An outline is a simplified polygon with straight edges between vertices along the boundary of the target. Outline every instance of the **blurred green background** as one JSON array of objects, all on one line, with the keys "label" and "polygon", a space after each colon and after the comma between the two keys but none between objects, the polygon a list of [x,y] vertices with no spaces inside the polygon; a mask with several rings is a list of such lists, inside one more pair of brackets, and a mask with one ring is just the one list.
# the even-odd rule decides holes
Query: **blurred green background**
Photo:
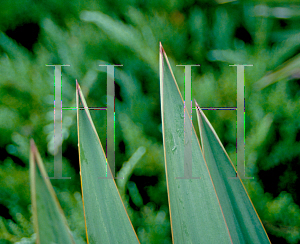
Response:
[{"label": "blurred green background", "polygon": [[[75,107],[75,79],[80,83],[89,107],[106,107],[106,68],[97,66],[101,64],[123,64],[115,68],[116,122],[115,132],[116,170],[120,170],[136,151],[141,159],[131,161],[135,166],[125,186],[122,196],[126,202],[127,210],[141,243],[172,243],[164,165],[161,128],[159,77],[159,42],[161,41],[170,61],[182,94],[184,94],[184,68],[175,66],[181,64],[202,64],[192,68],[192,95],[202,107],[236,107],[236,67],[228,66],[234,64],[254,64],[245,68],[245,150],[246,176],[253,176],[255,180],[245,180],[244,183],[272,243],[300,243],[300,178],[300,56],[300,1],[213,1],[203,0],[141,1],[133,0],[99,1],[18,0],[1,2],[0,15],[0,227],[0,243],[34,243],[35,238],[32,225],[29,174],[29,139],[34,138],[50,177],[54,174],[53,112],[54,90],[54,68],[45,64],[71,64],[62,68],[62,107]],[[80,184],[77,142],[76,111],[64,109],[63,114],[63,176],[72,177],[72,180],[51,180],[68,221],[70,228],[78,243],[86,243]],[[236,162],[236,110],[226,111],[205,111],[235,165]],[[106,111],[90,110],[104,149],[106,144]],[[195,112],[193,113],[194,125],[199,135]],[[147,150],[144,154],[137,150],[141,145]]]}]

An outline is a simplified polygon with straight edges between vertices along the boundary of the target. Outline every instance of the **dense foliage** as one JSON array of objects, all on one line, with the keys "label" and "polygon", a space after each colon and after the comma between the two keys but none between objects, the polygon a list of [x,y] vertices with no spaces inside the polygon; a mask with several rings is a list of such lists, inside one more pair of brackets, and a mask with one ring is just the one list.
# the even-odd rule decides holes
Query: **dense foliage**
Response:
[{"label": "dense foliage", "polygon": [[[141,157],[138,161],[132,163],[135,167],[122,193],[131,219],[141,243],[171,243],[171,237],[162,143],[160,110],[158,57],[160,40],[169,57],[182,93],[184,95],[184,69],[175,65],[182,64],[202,64],[192,68],[192,98],[196,99],[201,107],[236,107],[236,68],[228,65],[237,64],[254,64],[245,68],[245,154],[246,176],[253,176],[255,180],[244,180],[247,190],[264,225],[272,243],[298,243],[300,239],[300,193],[296,186],[300,184],[300,86],[299,77],[300,59],[297,55],[300,49],[300,6],[294,2],[264,1],[208,1],[204,0],[168,1],[75,1],[16,1],[2,2],[0,13],[0,142],[0,243],[34,243],[31,213],[29,177],[29,140],[33,137],[41,154],[49,175],[53,176],[53,164],[55,148],[53,141],[54,128],[53,123],[54,77],[53,68],[45,64],[71,64],[62,68],[62,103],[65,108],[75,107],[75,79],[79,82],[90,107],[106,107],[106,68],[97,66],[101,64],[123,64],[115,69],[116,114],[115,123],[116,168],[118,172],[141,145],[147,150],[144,154],[138,151]],[[76,119],[76,110],[64,109],[62,122],[63,132],[63,176],[73,177],[71,180],[51,180],[73,233],[79,243],[86,243],[80,187]],[[232,110],[205,111],[233,162],[236,163],[236,111]],[[106,111],[90,110],[102,143],[105,148],[106,134]],[[196,114],[193,113],[194,124],[197,131]]]}]

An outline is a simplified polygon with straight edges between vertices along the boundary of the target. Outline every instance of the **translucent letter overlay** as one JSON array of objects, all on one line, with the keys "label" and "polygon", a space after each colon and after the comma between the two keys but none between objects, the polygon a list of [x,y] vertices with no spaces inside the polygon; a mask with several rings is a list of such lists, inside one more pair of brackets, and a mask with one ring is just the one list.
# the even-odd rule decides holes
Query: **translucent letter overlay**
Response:
[{"label": "translucent letter overlay", "polygon": [[192,177],[192,98],[191,93],[192,95],[191,78],[191,66],[201,66],[199,65],[175,65],[178,66],[184,66],[185,68],[185,91],[184,112],[184,177],[176,177],[176,179],[200,179],[200,177]]},{"label": "translucent letter overlay", "polygon": [[61,66],[71,66],[69,65],[45,65],[48,66],[54,66],[55,68],[54,72],[55,80],[54,86],[55,86],[54,112],[54,148],[55,148],[59,149],[54,153],[54,177],[49,177],[49,179],[71,179],[71,177],[62,177],[62,95],[61,97],[62,91],[61,89],[62,85],[61,78],[62,78],[61,71]]},{"label": "translucent letter overlay", "polygon": [[[237,130],[236,150],[237,154],[237,173],[241,179],[253,179],[253,177],[245,177],[245,112],[244,85],[244,66],[254,66],[252,65],[229,65],[232,66],[237,66],[237,108],[229,108],[225,107],[221,108],[217,107],[201,108],[204,110],[237,110],[237,120],[236,124]],[[196,109],[192,107],[192,100],[191,93],[192,95],[191,76],[191,66],[201,66],[199,65],[176,65],[185,67],[185,91],[184,114],[184,173],[184,177],[176,177],[176,179],[200,179],[200,177],[192,177],[192,146],[191,142],[192,128],[192,109]],[[236,177],[230,177],[230,179],[238,179],[237,174]]]},{"label": "translucent letter overlay", "polygon": [[[115,179],[123,179],[123,177],[115,177],[115,94],[114,73],[114,66],[124,66],[122,65],[98,65],[101,66],[107,66],[107,141],[106,146],[107,144],[106,153],[107,153],[106,157],[112,173],[112,177]],[[113,179],[111,178],[110,178],[110,174],[108,174],[108,177],[100,177],[97,179]]]},{"label": "translucent letter overlay", "polygon": [[[254,66],[250,64],[251,65],[228,65],[231,66],[237,66],[237,143],[237,173],[241,179],[253,179],[253,177],[245,177],[245,128],[244,124],[245,120],[245,110],[244,89],[244,67],[247,66]],[[230,179],[238,179],[238,178],[237,174],[236,177],[230,177]]]}]

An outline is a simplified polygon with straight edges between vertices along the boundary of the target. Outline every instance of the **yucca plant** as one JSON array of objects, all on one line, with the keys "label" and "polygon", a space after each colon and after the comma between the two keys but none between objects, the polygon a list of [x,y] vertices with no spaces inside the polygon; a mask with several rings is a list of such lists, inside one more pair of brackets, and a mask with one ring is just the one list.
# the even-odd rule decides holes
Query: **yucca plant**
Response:
[{"label": "yucca plant", "polygon": [[[241,180],[215,131],[196,101],[198,123],[200,130],[201,146],[193,125],[191,123],[191,134],[185,134],[184,127],[184,120],[191,121],[190,115],[184,108],[184,103],[165,51],[161,44],[159,53],[161,109],[164,155],[172,235],[173,243],[185,244],[190,243],[271,243]],[[119,175],[125,179],[119,179],[117,187],[111,171],[80,86],[76,80],[77,122],[82,195],[87,241],[89,243],[126,243],[131,244],[140,243],[126,210],[126,205],[123,201],[119,191],[123,189],[127,182],[131,170],[120,170]],[[75,243],[45,170],[41,158],[32,139],[30,153],[30,170],[33,216],[37,243]],[[183,178],[186,169],[194,173],[188,178]],[[191,154],[185,155],[185,143],[190,147]],[[237,175],[239,179],[228,179]],[[146,152],[141,148],[140,155]],[[186,160],[192,163],[185,166]],[[124,171],[126,175],[121,175]]]}]

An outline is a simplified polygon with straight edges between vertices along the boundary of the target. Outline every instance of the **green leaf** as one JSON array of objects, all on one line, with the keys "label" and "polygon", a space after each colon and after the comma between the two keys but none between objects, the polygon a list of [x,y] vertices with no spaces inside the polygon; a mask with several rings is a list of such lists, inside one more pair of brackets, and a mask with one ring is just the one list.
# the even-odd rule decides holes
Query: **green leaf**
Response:
[{"label": "green leaf", "polygon": [[[139,162],[139,161],[145,153],[146,151],[145,147],[141,146],[140,146],[127,162],[125,162],[120,170],[117,175],[119,179],[118,178],[117,181],[118,185],[120,194],[123,200],[125,200],[125,188],[128,181],[135,167]],[[123,179],[121,179],[119,178],[123,177]]]},{"label": "green leaf", "polygon": [[[193,177],[201,177],[201,179],[175,179],[175,177],[184,177],[184,171],[184,104],[166,54],[160,43],[160,76],[161,106],[163,139],[166,175],[171,223],[173,241],[175,244],[204,243],[232,243],[224,217],[206,164],[201,151],[199,142],[193,126],[191,137],[186,143],[192,142],[192,154],[185,156],[189,157],[187,162],[192,164]],[[186,111],[185,117],[191,119]]]},{"label": "green leaf", "polygon": [[300,54],[299,54],[287,61],[283,64],[270,73],[269,73],[260,79],[260,80],[253,84],[254,89],[257,90],[261,90],[272,84],[281,80],[295,78],[299,77],[298,76],[300,65]]},{"label": "green leaf", "polygon": [[95,24],[112,39],[117,42],[124,46],[130,47],[136,53],[140,56],[140,58],[151,66],[153,70],[157,70],[157,65],[154,52],[148,45],[143,38],[141,33],[137,29],[132,26],[125,24],[120,21],[114,19],[108,15],[98,11],[89,11],[85,10],[80,13],[81,20],[94,23]]},{"label": "green leaf", "polygon": [[[112,174],[100,141],[79,84],[77,82],[76,89],[77,113],[78,139],[80,166],[81,181],[85,221],[86,225],[87,239],[89,243],[101,243],[110,244],[123,243],[134,244],[139,242],[118,191],[115,181],[112,177]],[[106,177],[106,168],[108,168],[107,175],[111,178],[99,179],[101,177]],[[85,108],[80,110],[80,104]]]},{"label": "green leaf", "polygon": [[35,144],[31,138],[30,163],[30,172],[31,188],[32,208],[35,232],[37,233],[36,243],[48,244],[73,244],[75,243],[72,236],[61,208],[58,200],[49,179],[47,179],[48,176],[44,167],[41,157]]},{"label": "green leaf", "polygon": [[236,179],[228,179],[231,177],[236,177],[237,174],[232,163],[221,142],[212,126],[198,105],[196,101],[195,102],[197,109],[197,115],[200,132],[201,142],[205,160],[207,164],[216,191],[233,243],[270,243],[270,242],[260,219],[252,203],[240,178]]}]

